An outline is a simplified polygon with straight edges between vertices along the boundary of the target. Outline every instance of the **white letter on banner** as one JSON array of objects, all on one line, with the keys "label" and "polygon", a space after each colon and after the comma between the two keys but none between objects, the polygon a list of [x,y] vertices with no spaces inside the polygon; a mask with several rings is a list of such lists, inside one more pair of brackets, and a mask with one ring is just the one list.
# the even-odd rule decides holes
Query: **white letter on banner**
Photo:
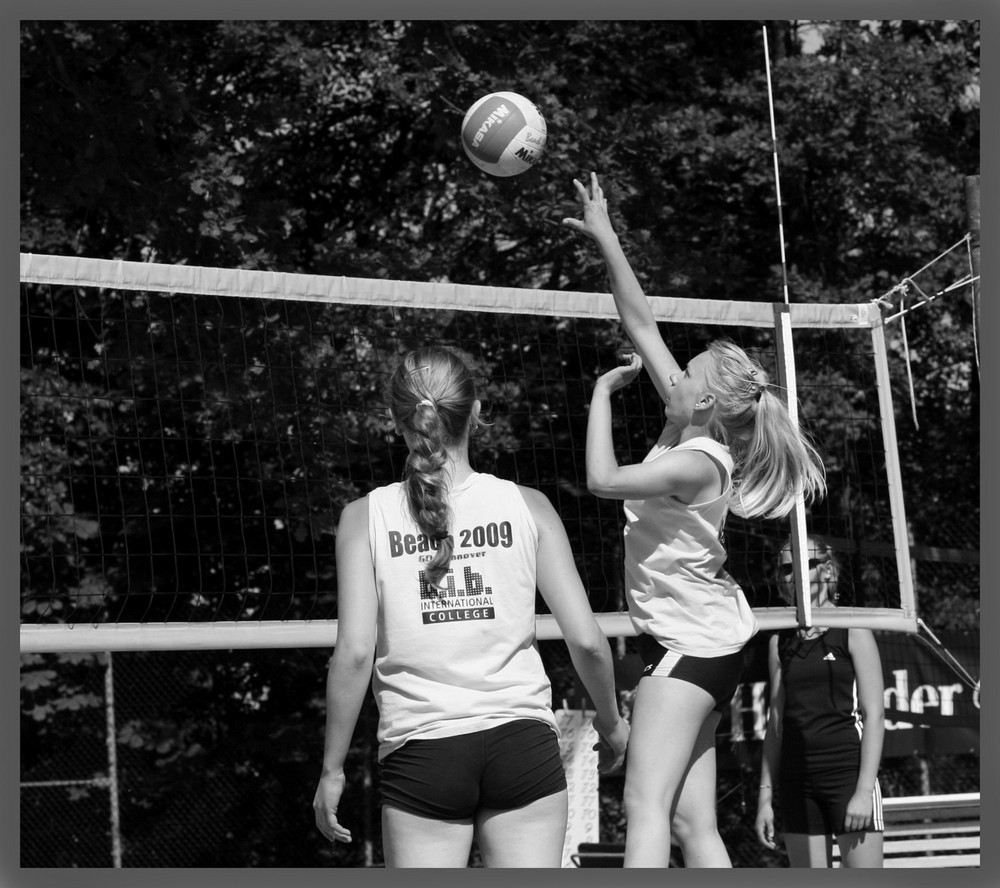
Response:
[{"label": "white letter on banner", "polygon": [[733,742],[743,742],[747,739],[744,729],[743,714],[749,712],[753,715],[752,739],[763,740],[766,729],[766,720],[765,693],[769,683],[763,681],[750,683],[751,702],[749,706],[743,704],[744,690],[749,685],[740,683],[730,703],[731,738]]},{"label": "white letter on banner", "polygon": [[[895,679],[895,686],[886,688],[884,692],[884,707],[887,713],[894,708],[900,712],[908,712],[910,704],[908,674],[906,669],[893,670],[893,675]],[[894,730],[898,728],[911,729],[913,725],[906,722],[896,722],[886,719],[884,727],[888,730]],[[894,695],[898,705],[893,708],[891,704]]]}]

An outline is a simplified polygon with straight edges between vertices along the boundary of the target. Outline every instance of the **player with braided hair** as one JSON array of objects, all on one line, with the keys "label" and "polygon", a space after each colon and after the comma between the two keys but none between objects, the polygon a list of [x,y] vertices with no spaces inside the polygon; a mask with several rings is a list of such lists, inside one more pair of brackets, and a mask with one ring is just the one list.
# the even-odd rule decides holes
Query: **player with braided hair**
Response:
[{"label": "player with braided hair", "polygon": [[[444,350],[423,352],[411,352],[404,356],[399,370],[390,378],[388,396],[392,416],[397,418],[409,449],[403,483],[412,517],[431,542],[435,552],[425,568],[429,582],[436,587],[447,570],[455,545],[449,530],[448,479],[444,472],[448,462],[449,447],[453,449],[481,423],[471,373],[462,371],[458,357]],[[434,391],[435,397],[418,397]]]},{"label": "player with braided hair", "polygon": [[387,383],[389,412],[409,451],[403,481],[377,488],[344,508],[338,527],[336,547],[339,631],[328,675],[326,738],[322,773],[313,803],[318,828],[331,841],[350,842],[351,834],[336,814],[345,785],[343,767],[369,678],[379,710],[378,734],[384,858],[388,867],[466,867],[475,836],[486,866],[560,867],[568,815],[567,793],[549,684],[535,641],[536,587],[561,628],[573,663],[596,710],[600,771],[615,771],[624,759],[629,728],[619,715],[609,643],[594,618],[563,525],[549,500],[539,492],[472,469],[469,460],[469,435],[481,422],[473,375],[456,353],[440,347],[407,352]]}]

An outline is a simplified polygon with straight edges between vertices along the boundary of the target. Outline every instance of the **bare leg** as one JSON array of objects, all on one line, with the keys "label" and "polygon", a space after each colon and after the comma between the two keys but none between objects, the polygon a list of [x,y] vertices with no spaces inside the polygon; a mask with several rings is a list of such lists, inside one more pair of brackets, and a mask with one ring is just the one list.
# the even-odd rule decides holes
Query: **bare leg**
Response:
[{"label": "bare leg", "polygon": [[477,840],[486,868],[523,867],[536,868],[561,867],[568,815],[568,791],[562,790],[517,809],[481,811],[476,819]]},{"label": "bare leg", "polygon": [[842,866],[846,868],[882,868],[884,864],[883,859],[883,834],[876,832],[864,832],[858,831],[836,836],[840,849]]},{"label": "bare leg", "polygon": [[420,816],[389,806],[383,806],[382,813],[383,847],[386,868],[432,867],[437,868],[462,868],[468,866],[473,837],[473,820],[446,821]]},{"label": "bare leg", "polygon": [[[625,805],[628,821],[624,867],[667,867],[669,863],[672,813],[678,792],[690,765],[702,728],[714,705],[711,695],[689,682],[667,677],[644,677],[640,681],[633,710],[626,770]],[[690,803],[715,807],[715,785],[706,799],[691,798]]]},{"label": "bare leg", "polygon": [[793,833],[785,833],[783,837],[785,847],[789,857],[790,866],[794,868],[828,868],[832,866],[832,841],[830,836],[824,835],[812,835]]},{"label": "bare leg", "polygon": [[717,827],[716,810],[717,779],[716,773],[715,732],[722,714],[713,711],[703,724],[693,752],[691,764],[682,782],[672,822],[673,829],[683,853],[685,868],[729,868],[733,865]]}]

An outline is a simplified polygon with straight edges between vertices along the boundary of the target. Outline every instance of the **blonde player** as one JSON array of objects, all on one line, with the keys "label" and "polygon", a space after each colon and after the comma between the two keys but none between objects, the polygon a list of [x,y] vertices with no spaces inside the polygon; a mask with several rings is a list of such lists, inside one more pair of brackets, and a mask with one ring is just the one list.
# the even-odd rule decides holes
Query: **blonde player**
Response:
[{"label": "blonde player", "polygon": [[[627,823],[625,867],[667,867],[672,837],[680,844],[686,867],[727,867],[732,864],[718,831],[715,812],[716,778],[715,731],[740,679],[743,647],[758,629],[754,615],[738,584],[722,568],[727,555],[719,535],[729,509],[743,516],[778,517],[790,512],[800,492],[808,500],[825,492],[825,474],[818,456],[791,417],[760,364],[731,342],[716,341],[682,368],[671,354],[611,224],[604,194],[594,173],[589,188],[575,180],[584,218],[563,220],[566,225],[594,240],[606,264],[616,307],[636,351],[627,366],[615,368],[597,379],[590,407],[586,447],[587,487],[599,497],[622,500],[626,519],[624,568],[629,609],[645,664],[634,704],[624,792]],[[611,432],[611,394],[634,380],[645,366],[664,404],[666,422],[659,440],[640,465],[618,465]]]}]

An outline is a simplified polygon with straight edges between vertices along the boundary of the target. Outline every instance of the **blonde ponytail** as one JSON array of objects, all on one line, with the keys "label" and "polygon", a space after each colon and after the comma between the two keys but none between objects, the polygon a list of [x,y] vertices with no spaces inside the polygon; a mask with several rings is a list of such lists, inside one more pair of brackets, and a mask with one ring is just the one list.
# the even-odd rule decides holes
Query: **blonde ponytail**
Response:
[{"label": "blonde ponytail", "polygon": [[808,504],[826,494],[825,470],[821,458],[803,430],[792,421],[787,406],[770,383],[768,375],[760,364],[732,342],[717,339],[707,349],[713,360],[706,374],[706,382],[715,399],[715,406],[705,431],[729,447],[734,462],[734,490],[731,505],[732,512],[742,517],[778,518],[789,514],[800,494]]}]

